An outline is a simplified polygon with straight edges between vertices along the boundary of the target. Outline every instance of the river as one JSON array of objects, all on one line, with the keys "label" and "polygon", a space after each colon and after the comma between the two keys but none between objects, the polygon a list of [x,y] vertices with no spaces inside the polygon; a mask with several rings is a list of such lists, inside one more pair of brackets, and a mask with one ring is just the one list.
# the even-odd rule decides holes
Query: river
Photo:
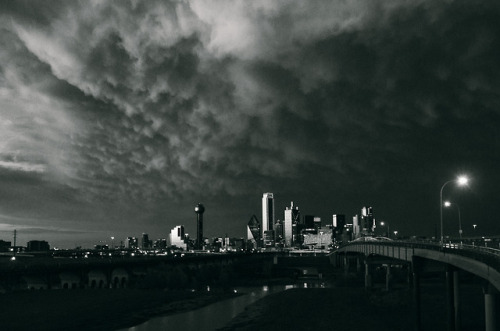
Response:
[{"label": "river", "polygon": [[189,331],[212,331],[223,327],[227,324],[240,313],[249,305],[269,294],[279,292],[291,288],[312,286],[305,283],[297,283],[299,284],[266,286],[247,288],[238,288],[234,290],[246,294],[229,299],[214,303],[198,309],[182,313],[171,315],[155,317],[139,325],[123,330],[134,331],[178,330]]}]

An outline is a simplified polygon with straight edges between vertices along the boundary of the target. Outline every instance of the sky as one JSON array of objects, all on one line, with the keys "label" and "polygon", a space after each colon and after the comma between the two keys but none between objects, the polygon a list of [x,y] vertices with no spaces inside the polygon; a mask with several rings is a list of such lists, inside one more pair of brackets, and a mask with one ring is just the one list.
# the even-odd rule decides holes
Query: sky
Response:
[{"label": "sky", "polygon": [[496,1],[427,0],[243,1],[6,1],[0,4],[0,240],[12,241],[15,228],[19,245],[31,240],[45,240],[58,248],[89,247],[147,233],[152,239],[166,238],[171,228],[182,224],[193,238],[196,230],[195,204],[203,203],[205,237],[246,237],[246,225],[254,213],[260,221],[262,193],[274,192],[276,219],[284,219],[283,210],[293,201],[303,215],[316,215],[329,225],[333,214],[345,214],[348,221],[365,206],[371,206],[376,220],[386,222],[401,235],[433,236],[440,221],[440,191],[444,183],[464,173],[471,178],[468,187],[459,188],[452,181],[443,188],[443,198],[458,206],[443,210],[444,235],[458,235],[458,209],[465,235],[500,235],[498,214],[500,184],[500,4]]}]

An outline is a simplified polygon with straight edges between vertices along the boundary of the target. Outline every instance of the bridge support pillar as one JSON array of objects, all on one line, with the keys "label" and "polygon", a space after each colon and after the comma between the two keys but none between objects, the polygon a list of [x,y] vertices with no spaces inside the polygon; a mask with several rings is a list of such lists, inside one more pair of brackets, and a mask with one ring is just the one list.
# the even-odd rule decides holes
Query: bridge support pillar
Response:
[{"label": "bridge support pillar", "polygon": [[459,290],[458,275],[458,271],[453,269],[452,267],[448,266],[446,270],[446,306],[447,310],[448,328],[449,331],[455,331],[459,330],[460,324],[456,322],[460,320],[459,301]]},{"label": "bridge support pillar", "polygon": [[420,277],[418,273],[414,270],[412,279],[413,281],[412,285],[413,289],[414,306],[415,320],[415,331],[420,331],[421,329],[421,308],[420,287]]},{"label": "bridge support pillar", "polygon": [[454,296],[453,294],[454,300],[454,313],[455,331],[460,331],[461,327],[461,312],[460,293],[459,288],[460,284],[459,277],[459,271],[454,269],[453,274],[453,285]]},{"label": "bridge support pillar", "polygon": [[489,285],[484,289],[485,316],[485,321],[486,331],[498,331],[498,324],[497,318],[499,306],[498,303],[498,296],[499,298],[498,292],[491,284],[487,284]]},{"label": "bridge support pillar", "polygon": [[454,331],[454,294],[453,287],[454,289],[453,278],[453,272],[449,269],[447,269],[446,272],[445,276],[446,276],[445,280],[446,288],[446,300],[447,326],[447,330],[450,331]]},{"label": "bridge support pillar", "polygon": [[370,264],[365,261],[365,287],[366,289],[370,289],[372,286],[372,278]]},{"label": "bridge support pillar", "polygon": [[388,291],[391,289],[392,281],[391,283],[392,278],[391,269],[391,265],[389,264],[387,264],[386,271],[386,291]]}]

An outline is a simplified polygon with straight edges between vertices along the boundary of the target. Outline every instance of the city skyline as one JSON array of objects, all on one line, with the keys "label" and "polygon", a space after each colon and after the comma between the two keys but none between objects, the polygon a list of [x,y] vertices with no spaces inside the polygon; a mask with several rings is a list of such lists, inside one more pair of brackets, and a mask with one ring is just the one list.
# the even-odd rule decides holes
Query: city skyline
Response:
[{"label": "city skyline", "polygon": [[[206,237],[222,235],[246,237],[246,224],[252,215],[260,215],[262,192],[274,192],[276,219],[283,220],[282,210],[292,201],[306,213],[330,220],[333,214],[356,215],[361,206],[373,206],[378,220],[387,222],[402,235],[434,236],[440,228],[440,190],[443,184],[463,174],[470,176],[470,184],[464,188],[448,184],[441,199],[459,205],[463,235],[500,235],[496,209],[500,193],[499,93],[500,5],[493,1],[355,1],[338,3],[329,1],[186,1],[182,2],[149,1],[136,3],[124,2],[7,1],[0,4],[1,43],[0,66],[0,239],[11,240],[14,228],[18,230],[18,242],[45,240],[58,247],[86,246],[92,241],[149,233],[152,239],[166,237],[172,228],[182,223],[187,233],[196,234],[196,215],[192,208],[200,201],[205,207],[203,229]],[[443,209],[444,235],[458,232],[457,208]]]}]

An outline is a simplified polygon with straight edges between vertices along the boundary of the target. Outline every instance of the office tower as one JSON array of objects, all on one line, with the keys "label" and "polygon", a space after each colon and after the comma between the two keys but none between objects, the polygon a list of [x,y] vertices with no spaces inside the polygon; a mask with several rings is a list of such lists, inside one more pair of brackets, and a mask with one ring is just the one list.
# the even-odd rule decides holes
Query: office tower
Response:
[{"label": "office tower", "polygon": [[352,239],[357,239],[359,236],[360,238],[360,230],[359,217],[360,216],[357,215],[353,216],[352,229]]},{"label": "office tower", "polygon": [[277,220],[273,227],[274,229],[274,240],[276,244],[282,243],[283,239],[283,223],[281,220]]},{"label": "office tower", "polygon": [[268,231],[264,231],[263,241],[264,247],[270,247],[274,246],[274,241],[275,235],[274,230],[266,230]]},{"label": "office tower", "polygon": [[304,218],[304,222],[306,230],[313,230],[314,228],[314,216],[312,215],[305,215]]},{"label": "office tower", "polygon": [[286,207],[284,213],[283,234],[286,247],[290,247],[295,244],[295,240],[298,221],[299,223],[300,215],[299,208],[291,202],[290,207]]},{"label": "office tower", "polygon": [[340,214],[335,214],[334,213],[332,222],[333,230],[333,236],[335,241],[342,241],[342,234],[344,233],[344,229],[346,225],[345,216],[346,215]]},{"label": "office tower", "polygon": [[374,220],[372,207],[363,207],[361,210],[360,230],[363,235],[369,235],[373,234],[375,223],[374,225]]},{"label": "office tower", "polygon": [[264,193],[262,199],[262,238],[265,238],[265,232],[273,230],[274,221],[275,217],[274,210],[274,202],[273,193]]},{"label": "office tower", "polygon": [[171,246],[175,246],[178,248],[187,249],[186,239],[184,227],[181,225],[177,225],[179,226],[174,227],[171,231],[168,238],[168,244]]},{"label": "office tower", "polygon": [[127,237],[126,242],[126,248],[133,249],[137,249],[138,247],[138,239],[135,237]]},{"label": "office tower", "polygon": [[205,208],[200,202],[195,208],[195,212],[197,215],[197,232],[196,249],[203,249],[203,214],[205,210]]},{"label": "office tower", "polygon": [[256,247],[260,244],[261,234],[260,228],[260,224],[256,216],[254,215],[253,214],[250,220],[247,225],[247,240],[251,242]]},{"label": "office tower", "polygon": [[342,233],[345,225],[346,225],[345,216],[346,215],[340,214],[334,214],[333,216],[333,220],[332,224],[338,234]]},{"label": "office tower", "polygon": [[151,248],[149,237],[147,233],[143,233],[142,235],[141,244],[142,249],[147,249]]}]

